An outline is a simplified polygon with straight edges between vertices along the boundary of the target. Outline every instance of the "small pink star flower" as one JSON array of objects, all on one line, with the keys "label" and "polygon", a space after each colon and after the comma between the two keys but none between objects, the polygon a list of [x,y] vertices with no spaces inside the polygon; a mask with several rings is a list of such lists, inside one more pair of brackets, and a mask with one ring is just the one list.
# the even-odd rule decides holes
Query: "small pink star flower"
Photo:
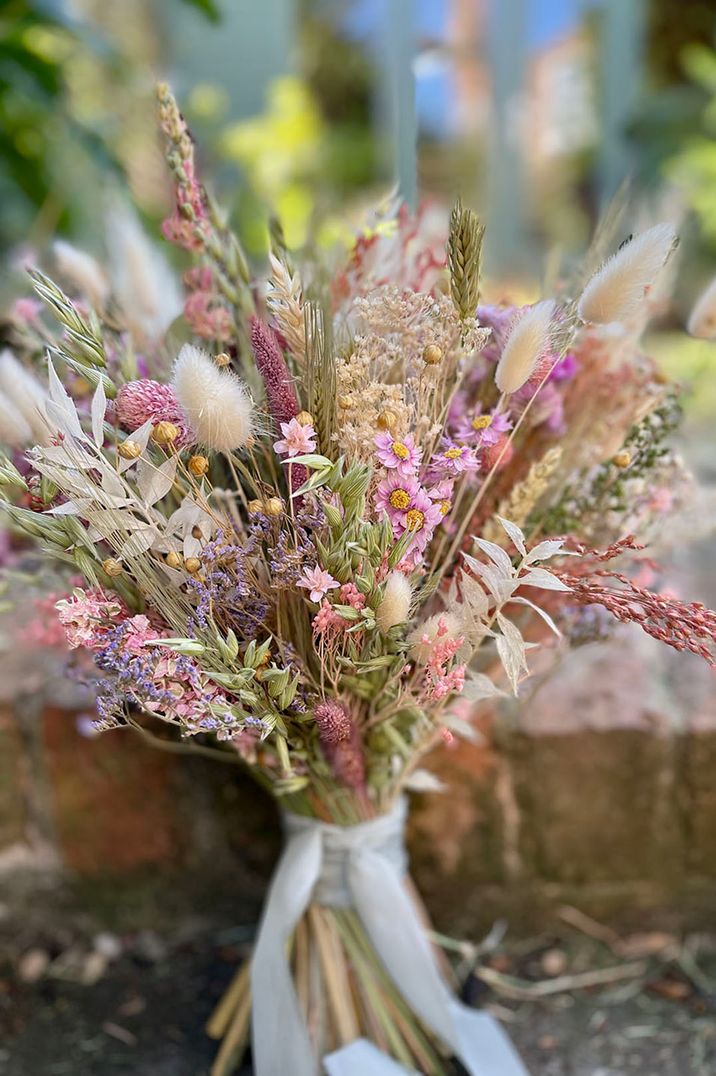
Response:
[{"label": "small pink star flower", "polygon": [[339,582],[332,577],[331,574],[318,566],[306,570],[298,580],[297,585],[310,591],[310,599],[314,602],[320,602],[327,592],[340,586]]},{"label": "small pink star flower", "polygon": [[277,454],[292,457],[313,452],[316,447],[316,433],[311,424],[301,425],[295,417],[288,422],[281,422],[280,426],[283,438],[275,442],[273,447]]},{"label": "small pink star flower", "polygon": [[396,439],[387,431],[376,436],[375,443],[377,450],[376,454],[379,461],[385,468],[397,470],[401,476],[406,477],[414,475],[421,461],[422,451],[415,446],[412,436],[408,435],[402,440]]}]

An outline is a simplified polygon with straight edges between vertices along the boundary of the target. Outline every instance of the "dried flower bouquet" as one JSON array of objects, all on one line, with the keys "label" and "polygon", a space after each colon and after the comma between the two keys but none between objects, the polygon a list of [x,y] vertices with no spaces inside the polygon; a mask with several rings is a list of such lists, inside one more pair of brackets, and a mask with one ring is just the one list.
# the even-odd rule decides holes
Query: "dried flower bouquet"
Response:
[{"label": "dried flower bouquet", "polygon": [[[252,971],[242,968],[211,1021],[209,1032],[222,1040],[214,1076],[232,1071],[249,1037],[252,986],[262,996],[254,1011],[254,1059],[258,1076],[340,1069],[342,1050],[364,1038],[412,1071],[447,1073],[452,1055],[477,1074],[483,1033],[452,998],[421,931],[419,901],[402,880],[404,791],[436,785],[420,764],[433,745],[471,734],[470,706],[517,690],[528,673],[528,649],[600,638],[609,619],[636,622],[656,638],[714,661],[716,615],[700,606],[650,592],[632,575],[639,542],[689,495],[688,479],[667,441],[678,420],[677,396],[638,346],[659,279],[677,241],[670,225],[656,225],[622,246],[603,265],[550,298],[523,308],[479,305],[481,225],[458,203],[450,219],[445,256],[403,210],[367,228],[331,276],[308,259],[299,269],[274,225],[269,280],[255,278],[232,231],[197,179],[192,141],[168,88],[161,86],[158,104],[176,196],[163,236],[192,254],[180,322],[176,285],[128,216],[113,235],[114,274],[66,245],[56,251],[68,294],[37,269],[31,271],[37,295],[61,326],[51,329],[30,299],[15,305],[16,354],[0,358],[0,434],[8,449],[0,473],[8,522],[82,582],[56,604],[70,647],[95,662],[98,729],[134,727],[150,738],[174,734],[196,750],[243,763],[279,800],[286,814],[289,846],[272,887]],[[507,1073],[524,1071],[506,1043],[498,1040]],[[30,368],[46,352],[48,388]]]}]

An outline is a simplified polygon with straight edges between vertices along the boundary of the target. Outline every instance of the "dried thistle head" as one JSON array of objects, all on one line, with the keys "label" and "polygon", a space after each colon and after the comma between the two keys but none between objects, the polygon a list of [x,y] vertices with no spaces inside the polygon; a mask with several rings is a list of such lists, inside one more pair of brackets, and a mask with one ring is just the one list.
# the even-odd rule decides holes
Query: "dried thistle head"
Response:
[{"label": "dried thistle head", "polygon": [[451,296],[457,311],[462,321],[474,316],[479,298],[479,285],[482,245],[485,230],[474,211],[463,207],[459,198],[451,214],[447,250]]}]

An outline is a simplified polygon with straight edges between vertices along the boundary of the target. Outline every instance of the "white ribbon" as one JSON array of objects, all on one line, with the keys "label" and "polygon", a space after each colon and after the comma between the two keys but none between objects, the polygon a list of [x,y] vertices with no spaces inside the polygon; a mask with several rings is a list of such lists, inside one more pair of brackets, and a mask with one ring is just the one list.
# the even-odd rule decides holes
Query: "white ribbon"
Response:
[{"label": "white ribbon", "polygon": [[[270,887],[254,951],[251,970],[253,1055],[256,1076],[318,1076],[319,1069],[298,1003],[286,955],[287,943],[310,901],[354,907],[383,964],[407,1002],[426,1025],[449,1046],[471,1076],[529,1076],[502,1029],[489,1015],[467,1008],[455,998],[441,976],[414,905],[407,894],[402,881],[406,863],[402,839],[406,809],[405,800],[400,800],[388,814],[347,828],[292,814],[285,817],[288,839]],[[323,1059],[329,1076],[405,1076],[406,1070],[369,1043],[361,1039]]]}]

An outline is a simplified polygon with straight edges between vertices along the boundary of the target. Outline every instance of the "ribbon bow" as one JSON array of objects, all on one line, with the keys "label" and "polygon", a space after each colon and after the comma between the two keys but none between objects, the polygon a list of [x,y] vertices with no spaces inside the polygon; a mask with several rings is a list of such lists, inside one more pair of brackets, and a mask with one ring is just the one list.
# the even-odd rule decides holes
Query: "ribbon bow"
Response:
[{"label": "ribbon bow", "polygon": [[[318,1076],[319,1069],[299,1006],[286,956],[287,943],[310,901],[354,907],[384,965],[407,1002],[426,1025],[451,1048],[471,1076],[529,1076],[501,1027],[487,1014],[468,1008],[456,999],[441,976],[417,912],[402,883],[406,862],[402,837],[406,812],[406,800],[400,800],[388,814],[347,828],[296,815],[285,816],[288,839],[270,886],[251,966],[253,1055],[256,1076]],[[328,1076],[405,1076],[407,1070],[365,1040],[358,1040],[322,1059]]]}]

